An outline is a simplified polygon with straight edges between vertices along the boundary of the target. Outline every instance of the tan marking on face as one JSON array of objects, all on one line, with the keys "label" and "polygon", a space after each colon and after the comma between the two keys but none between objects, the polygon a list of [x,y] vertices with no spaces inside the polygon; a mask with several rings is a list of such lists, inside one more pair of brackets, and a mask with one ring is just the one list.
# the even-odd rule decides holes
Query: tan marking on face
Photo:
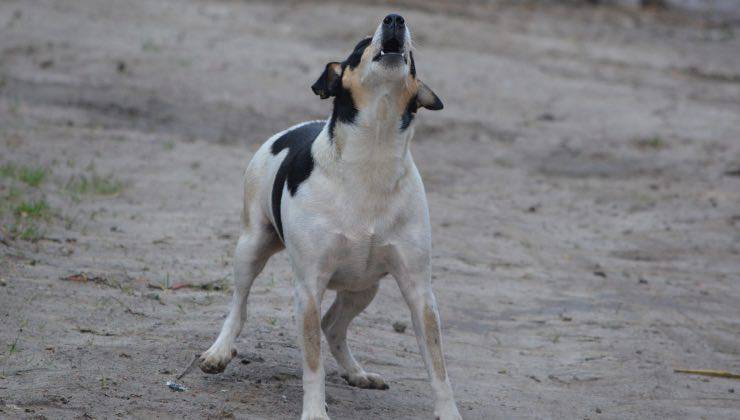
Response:
[{"label": "tan marking on face", "polygon": [[413,76],[409,75],[404,82],[404,87],[401,93],[396,100],[396,108],[402,111],[405,110],[410,100],[417,94],[418,90],[418,83]]},{"label": "tan marking on face", "polygon": [[372,59],[371,50],[370,46],[364,51],[358,66],[353,69],[348,66],[345,69],[342,78],[343,87],[351,92],[355,105],[358,109],[362,109],[369,101],[369,95],[365,88],[362,85],[361,78],[365,68]]},{"label": "tan marking on face", "polygon": [[[342,86],[351,92],[356,109],[361,110],[367,106],[372,98],[372,94],[368,90],[362,83],[362,77],[367,66],[371,64],[374,56],[378,52],[370,45],[364,51],[359,64],[354,68],[346,67],[342,76]],[[403,82],[401,93],[397,95],[392,103],[396,110],[404,111],[410,99],[416,95],[419,89],[417,79],[409,72]]]},{"label": "tan marking on face", "polygon": [[424,327],[428,350],[434,372],[440,380],[444,380],[446,377],[446,372],[441,348],[440,337],[440,328],[434,311],[428,304],[424,309]]},{"label": "tan marking on face", "polygon": [[[363,54],[361,62],[358,66],[353,69],[348,66],[345,70],[342,79],[343,87],[351,92],[353,100],[357,109],[361,110],[368,104],[371,98],[371,94],[361,82],[361,75],[365,66],[372,59],[369,47]],[[394,102],[395,109],[403,111],[412,97],[417,94],[418,88],[418,82],[410,73],[403,82],[402,90],[396,97]]]},{"label": "tan marking on face", "polygon": [[307,307],[305,309],[303,323],[304,355],[310,370],[315,372],[317,371],[321,355],[319,325],[319,313],[314,299],[308,299]]}]

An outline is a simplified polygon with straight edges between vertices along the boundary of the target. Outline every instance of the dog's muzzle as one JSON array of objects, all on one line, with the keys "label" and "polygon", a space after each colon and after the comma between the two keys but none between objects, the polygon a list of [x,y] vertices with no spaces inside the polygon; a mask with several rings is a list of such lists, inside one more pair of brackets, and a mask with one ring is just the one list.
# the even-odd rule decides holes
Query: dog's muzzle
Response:
[{"label": "dog's muzzle", "polygon": [[401,62],[408,63],[404,53],[406,30],[405,21],[403,17],[397,14],[389,14],[383,19],[382,26],[381,49],[372,61],[381,61],[385,64],[396,64]]}]

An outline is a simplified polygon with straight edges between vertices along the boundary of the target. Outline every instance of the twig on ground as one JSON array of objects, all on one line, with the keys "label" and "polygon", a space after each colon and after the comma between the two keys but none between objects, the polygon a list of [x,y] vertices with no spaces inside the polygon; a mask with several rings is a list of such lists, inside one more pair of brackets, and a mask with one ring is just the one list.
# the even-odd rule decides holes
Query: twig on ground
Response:
[{"label": "twig on ground", "polygon": [[674,372],[681,373],[692,374],[706,376],[725,378],[734,379],[740,379],[740,374],[725,371],[709,370],[687,369],[674,369]]},{"label": "twig on ground", "polygon": [[173,291],[188,288],[186,289],[207,290],[213,290],[218,291],[223,290],[222,279],[218,279],[211,282],[199,284],[200,283],[190,283],[186,282],[173,285],[169,287],[166,287],[160,284],[154,283],[148,283],[148,287],[152,289],[161,290],[169,290]]},{"label": "twig on ground", "polygon": [[91,282],[99,284],[103,284],[108,285],[108,279],[101,275],[97,275],[83,272],[83,273],[72,274],[65,277],[61,277],[60,280],[64,281],[68,281],[82,283]]},{"label": "twig on ground", "polygon": [[181,374],[176,377],[176,380],[180,380],[186,375],[192,371],[196,364],[199,359],[200,354],[196,354],[193,359],[189,365]]},{"label": "twig on ground", "polygon": [[125,304],[119,299],[116,297],[111,296],[110,299],[111,299],[115,301],[125,308],[125,312],[129,313],[133,315],[142,316],[146,317],[148,315],[142,312],[135,311]]},{"label": "twig on ground", "polygon": [[81,333],[91,334],[101,336],[115,336],[118,335],[113,333],[107,332],[100,332],[91,328],[76,327],[75,330]]}]

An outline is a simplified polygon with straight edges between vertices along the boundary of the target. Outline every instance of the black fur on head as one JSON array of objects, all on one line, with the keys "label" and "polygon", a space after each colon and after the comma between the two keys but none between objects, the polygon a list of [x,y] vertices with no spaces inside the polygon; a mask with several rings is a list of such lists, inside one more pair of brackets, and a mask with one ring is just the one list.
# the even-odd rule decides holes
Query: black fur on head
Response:
[{"label": "black fur on head", "polygon": [[342,68],[340,63],[335,62],[331,62],[326,65],[322,74],[311,87],[312,91],[322,99],[325,99],[332,96],[336,96],[338,86],[341,86],[341,78]]},{"label": "black fur on head", "polygon": [[360,63],[362,55],[369,44],[371,43],[372,39],[371,37],[366,37],[358,43],[355,47],[353,51],[348,57],[342,64],[342,67],[350,66],[351,68],[355,68]]},{"label": "black fur on head", "polygon": [[346,67],[355,68],[360,64],[361,58],[365,50],[372,40],[370,36],[360,41],[355,47],[352,53],[341,63],[334,62],[327,64],[325,70],[312,87],[312,90],[323,99],[330,97],[334,97],[334,104],[332,114],[329,125],[329,134],[333,139],[335,125],[338,120],[344,123],[353,123],[358,111],[352,97],[351,92],[343,87],[341,82],[344,71]]},{"label": "black fur on head", "polygon": [[[346,68],[354,69],[360,64],[363,54],[372,41],[372,37],[366,37],[357,44],[350,55],[342,62],[331,62],[327,64],[322,74],[312,86],[312,90],[323,99],[334,97],[334,101],[332,113],[329,123],[329,136],[333,139],[337,121],[347,124],[354,123],[358,110],[350,90],[341,85]],[[443,109],[442,103],[433,91],[419,81],[419,91],[410,100],[401,117],[401,131],[408,129],[418,109],[422,107],[433,110]],[[409,54],[410,62],[410,76],[416,80],[416,69],[413,54],[410,50]]]},{"label": "black fur on head", "polygon": [[362,55],[373,38],[367,37],[360,41],[355,47],[352,53],[341,63],[335,62],[331,62],[327,64],[322,74],[311,87],[314,93],[324,99],[335,96],[341,88],[341,80],[344,70],[348,66],[353,69],[358,66],[361,60]]}]

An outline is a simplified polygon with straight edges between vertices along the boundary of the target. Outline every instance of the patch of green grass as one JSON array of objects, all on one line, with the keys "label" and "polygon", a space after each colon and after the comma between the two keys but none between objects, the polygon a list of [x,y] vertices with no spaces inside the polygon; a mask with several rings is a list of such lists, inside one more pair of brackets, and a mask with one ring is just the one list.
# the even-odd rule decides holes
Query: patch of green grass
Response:
[{"label": "patch of green grass", "polygon": [[0,177],[5,178],[15,178],[15,176],[17,169],[15,165],[11,163],[7,163],[0,166]]},{"label": "patch of green grass", "polygon": [[192,60],[185,58],[180,58],[176,61],[179,66],[184,67],[188,67],[192,64]]},{"label": "patch of green grass", "polygon": [[89,175],[79,175],[71,177],[64,188],[68,192],[80,195],[117,195],[123,190],[123,183],[115,178],[114,174],[101,175],[94,171]]},{"label": "patch of green grass", "polygon": [[34,200],[24,200],[18,192],[11,191],[7,196],[15,203],[8,207],[12,209],[13,217],[11,222],[2,229],[8,233],[10,237],[34,242],[44,237],[44,230],[40,222],[49,219],[51,214],[51,208],[46,200],[42,199]]},{"label": "patch of green grass", "polygon": [[634,140],[633,144],[638,148],[643,149],[660,150],[666,148],[667,144],[661,137],[657,136],[652,136],[645,138],[639,138]]},{"label": "patch of green grass", "polygon": [[16,336],[13,342],[14,343],[7,344],[7,350],[9,355],[11,355],[16,352],[18,351],[18,344],[19,340],[24,328],[26,327],[27,323],[27,322],[24,318],[20,323]]},{"label": "patch of green grass", "polygon": [[34,201],[24,201],[19,204],[15,207],[15,214],[20,217],[38,219],[47,217],[50,210],[49,204],[43,199],[39,199]]},{"label": "patch of green grass", "polygon": [[16,187],[12,186],[8,188],[7,193],[4,198],[6,203],[11,203],[16,202],[21,198],[23,194],[21,190]]},{"label": "patch of green grass", "polygon": [[51,219],[52,213],[52,209],[47,201],[43,198],[31,199],[26,194],[27,191],[18,185],[8,185],[0,198],[0,230],[10,238],[32,241],[36,241],[44,237],[44,225]]},{"label": "patch of green grass", "polygon": [[37,168],[26,166],[18,166],[12,163],[7,163],[0,166],[0,178],[17,179],[33,187],[38,187],[46,178],[48,171],[44,168]]},{"label": "patch of green grass", "polygon": [[146,39],[142,44],[142,51],[147,52],[159,52],[161,51],[161,47],[154,42],[154,41],[150,39]]},{"label": "patch of green grass", "polygon": [[11,233],[14,237],[22,239],[28,241],[35,242],[44,237],[44,232],[35,222],[30,224],[22,225],[15,225],[11,227]]},{"label": "patch of green grass", "polygon": [[45,168],[41,168],[21,167],[18,173],[18,178],[23,182],[33,187],[38,187],[46,178],[47,174],[47,170]]}]

